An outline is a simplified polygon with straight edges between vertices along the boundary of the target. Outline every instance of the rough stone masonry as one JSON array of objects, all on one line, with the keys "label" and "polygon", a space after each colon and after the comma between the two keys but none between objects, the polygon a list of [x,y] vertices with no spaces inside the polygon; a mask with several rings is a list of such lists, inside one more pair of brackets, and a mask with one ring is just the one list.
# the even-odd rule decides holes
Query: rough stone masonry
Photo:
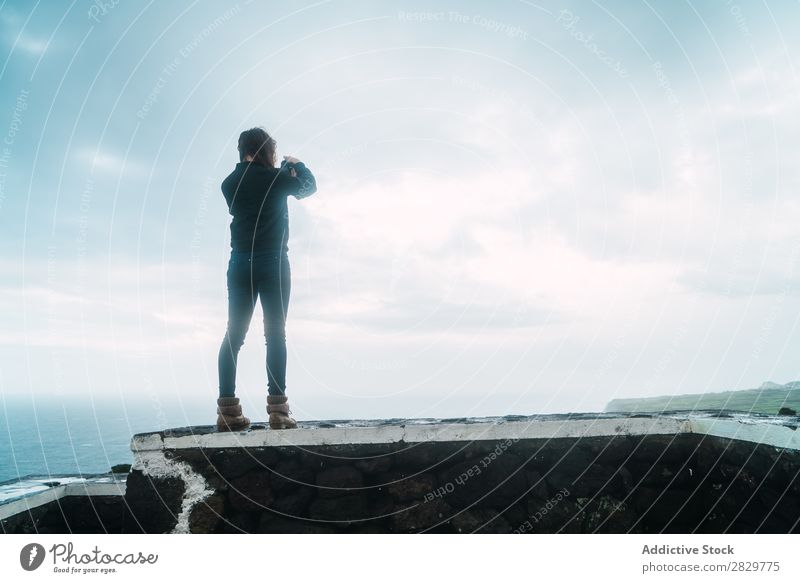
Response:
[{"label": "rough stone masonry", "polygon": [[798,531],[800,501],[797,418],[702,413],[698,414],[626,415],[622,414],[560,415],[482,419],[306,423],[291,431],[270,431],[258,424],[244,433],[217,433],[210,427],[191,427],[133,436],[135,462],[128,477],[122,531],[156,533],[439,533],[654,533],[785,533]]}]

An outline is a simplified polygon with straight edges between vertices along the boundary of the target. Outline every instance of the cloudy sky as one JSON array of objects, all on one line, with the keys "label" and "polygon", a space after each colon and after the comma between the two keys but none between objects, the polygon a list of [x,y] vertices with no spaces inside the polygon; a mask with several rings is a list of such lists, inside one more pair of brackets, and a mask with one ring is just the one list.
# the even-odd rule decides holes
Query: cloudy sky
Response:
[{"label": "cloudy sky", "polygon": [[[193,2],[1,2],[0,7],[0,305],[0,389],[3,394],[67,400],[77,395],[184,403],[214,409],[217,390],[216,354],[225,328],[229,215],[218,185],[237,161],[236,138],[244,128],[262,125],[277,138],[279,153],[301,157],[318,177],[319,193],[290,203],[292,290],[288,324],[289,360],[287,388],[297,418],[449,416],[601,410],[611,398],[739,389],[800,379],[798,141],[798,4],[794,2],[474,2]],[[240,359],[238,392],[252,418],[264,418],[264,336],[258,307]]]}]

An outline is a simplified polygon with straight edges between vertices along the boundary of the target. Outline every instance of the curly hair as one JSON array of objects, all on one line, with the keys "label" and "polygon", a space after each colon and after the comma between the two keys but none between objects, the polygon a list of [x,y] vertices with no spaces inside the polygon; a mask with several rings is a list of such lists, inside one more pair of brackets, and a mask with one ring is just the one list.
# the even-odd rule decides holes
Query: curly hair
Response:
[{"label": "curly hair", "polygon": [[249,155],[257,162],[265,166],[271,167],[275,167],[276,161],[276,142],[262,127],[256,127],[244,131],[240,134],[238,142],[238,149],[240,157],[240,161],[244,161],[245,157]]}]

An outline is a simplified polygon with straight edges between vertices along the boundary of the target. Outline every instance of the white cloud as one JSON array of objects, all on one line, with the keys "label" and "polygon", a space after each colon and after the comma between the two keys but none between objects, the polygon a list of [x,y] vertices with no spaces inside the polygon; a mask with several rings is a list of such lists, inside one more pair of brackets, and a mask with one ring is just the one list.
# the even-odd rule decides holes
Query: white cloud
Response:
[{"label": "white cloud", "polygon": [[78,161],[89,166],[91,172],[96,172],[113,176],[123,174],[127,176],[148,176],[152,168],[138,160],[117,154],[109,150],[98,150],[97,148],[88,146],[76,149],[75,156]]},{"label": "white cloud", "polygon": [[37,56],[45,52],[48,47],[48,43],[43,40],[30,37],[26,35],[21,35],[15,40],[14,49],[22,50],[22,52]]},{"label": "white cloud", "polygon": [[773,54],[775,55],[762,56],[758,62],[734,72],[734,76],[730,81],[728,91],[719,96],[718,108],[721,113],[738,119],[752,117],[776,118],[797,112],[796,98],[800,85],[794,63],[788,62],[786,54]]},{"label": "white cloud", "polygon": [[208,266],[176,263],[147,264],[138,269],[129,265],[111,264],[101,260],[94,263],[61,262],[48,266],[42,262],[28,261],[25,265],[25,286],[7,285],[0,288],[0,307],[8,316],[7,326],[0,335],[0,344],[72,348],[83,348],[95,352],[134,352],[157,353],[161,351],[203,346],[220,341],[224,332],[226,312],[224,295],[216,299],[199,285],[213,276]]},{"label": "white cloud", "polygon": [[12,50],[19,51],[32,56],[39,56],[47,50],[48,46],[48,42],[42,38],[25,31],[21,31],[20,28],[24,23],[24,19],[18,14],[11,9],[4,9],[2,14],[3,30],[2,36],[5,44]]}]

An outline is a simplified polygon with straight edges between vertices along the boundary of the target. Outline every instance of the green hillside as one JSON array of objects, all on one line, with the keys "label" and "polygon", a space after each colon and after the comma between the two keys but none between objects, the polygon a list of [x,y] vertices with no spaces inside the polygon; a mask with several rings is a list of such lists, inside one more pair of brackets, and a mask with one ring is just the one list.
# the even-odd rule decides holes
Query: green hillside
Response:
[{"label": "green hillside", "polygon": [[787,407],[800,412],[800,380],[782,385],[768,382],[755,389],[713,393],[691,394],[642,398],[616,399],[610,401],[606,407],[605,412],[656,412],[682,410],[726,410],[772,414],[777,414],[782,407]]}]

